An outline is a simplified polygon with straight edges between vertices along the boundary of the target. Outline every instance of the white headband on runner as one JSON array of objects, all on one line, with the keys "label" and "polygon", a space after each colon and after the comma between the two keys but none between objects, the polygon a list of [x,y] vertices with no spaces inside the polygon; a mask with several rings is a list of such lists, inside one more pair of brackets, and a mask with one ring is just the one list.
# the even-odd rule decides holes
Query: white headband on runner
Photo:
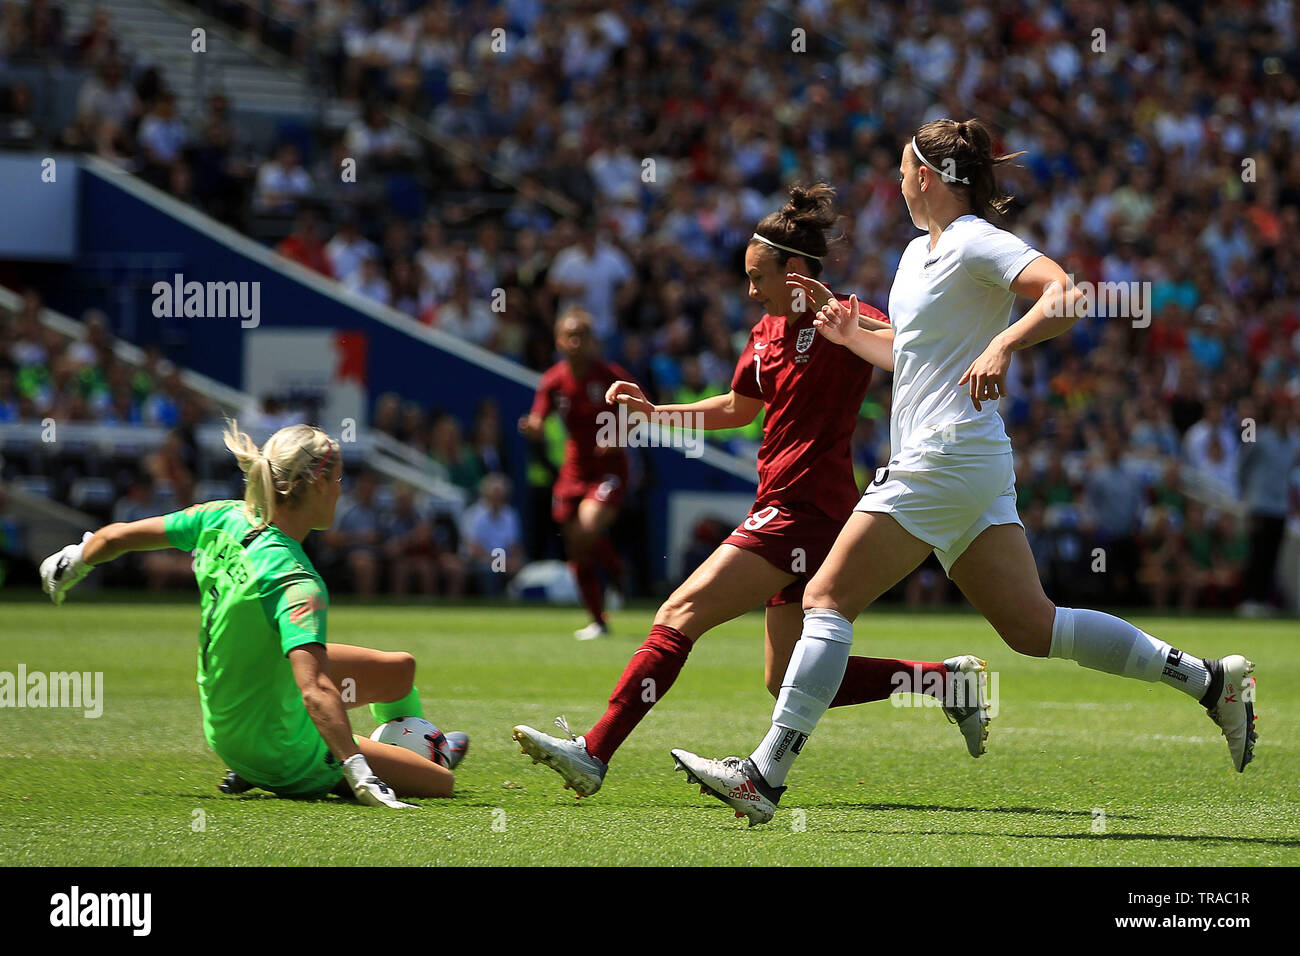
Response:
[{"label": "white headband on runner", "polygon": [[773,247],[808,259],[814,259],[820,261],[822,256],[813,255],[775,242],[756,233],[752,235],[752,239],[760,241]]},{"label": "white headband on runner", "polygon": [[930,162],[921,154],[917,145],[915,136],[913,136],[911,142],[914,153],[919,161],[941,175],[942,179],[946,182],[959,182],[970,186],[969,177],[956,177],[955,174],[951,174],[943,171]]}]

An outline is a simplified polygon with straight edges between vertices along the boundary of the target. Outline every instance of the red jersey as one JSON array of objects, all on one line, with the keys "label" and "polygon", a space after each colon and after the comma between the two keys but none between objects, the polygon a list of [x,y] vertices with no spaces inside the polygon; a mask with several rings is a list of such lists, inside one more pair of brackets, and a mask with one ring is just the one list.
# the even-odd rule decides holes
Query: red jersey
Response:
[{"label": "red jersey", "polygon": [[580,380],[573,372],[567,360],[559,362],[544,373],[536,393],[531,413],[542,419],[553,410],[559,414],[568,431],[563,472],[584,481],[596,481],[613,468],[622,467],[627,457],[621,447],[601,447],[596,443],[600,425],[597,417],[601,412],[617,415],[617,407],[606,404],[605,397],[608,387],[618,380],[632,381],[631,376],[616,363],[593,359]]},{"label": "red jersey", "polygon": [[[784,504],[806,503],[833,517],[846,519],[860,496],[853,473],[850,444],[874,366],[844,347],[826,340],[812,324],[816,313],[810,310],[800,320],[788,323],[784,317],[765,314],[754,327],[738,362],[731,386],[736,393],[764,401],[766,412],[764,434],[757,458],[759,481],[756,504],[773,498]],[[859,303],[860,314],[886,322],[885,314],[864,303]]]}]

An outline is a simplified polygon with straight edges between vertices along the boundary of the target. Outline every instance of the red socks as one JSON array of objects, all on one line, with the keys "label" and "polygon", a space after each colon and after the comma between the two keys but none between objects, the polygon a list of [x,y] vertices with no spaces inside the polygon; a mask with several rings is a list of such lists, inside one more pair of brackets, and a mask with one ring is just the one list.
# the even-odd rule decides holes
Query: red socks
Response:
[{"label": "red socks", "polygon": [[[654,624],[644,644],[632,657],[610,697],[606,712],[584,737],[588,753],[606,763],[655,704],[673,685],[693,645],[687,636],[675,628]],[[891,694],[905,689],[941,697],[946,687],[949,672],[942,662],[917,662],[893,659],[850,657],[841,686],[830,706],[834,707],[887,699]]]},{"label": "red socks", "polygon": [[624,575],[626,570],[624,562],[608,536],[603,536],[596,545],[594,554],[596,562],[604,568],[614,583],[619,583]]},{"label": "red socks", "polygon": [[[907,690],[938,697],[943,694],[949,672],[942,662],[916,662],[892,659],[850,657],[840,688],[829,706],[834,707],[887,699],[893,692]],[[944,676],[941,681],[927,676],[936,673]]]},{"label": "red socks", "polygon": [[603,592],[598,571],[603,568],[613,584],[621,589],[625,565],[608,536],[601,536],[594,544],[588,557],[581,563],[570,560],[569,565],[574,574],[582,602],[588,611],[592,620],[602,625],[606,624],[603,601]]},{"label": "red socks", "polygon": [[602,590],[596,564],[589,561],[583,564],[569,562],[574,573],[581,599],[592,620],[603,625],[606,623],[604,614]]},{"label": "red socks", "polygon": [[666,694],[676,679],[692,647],[692,642],[681,632],[669,626],[654,625],[640,649],[633,655],[609,699],[609,705],[605,713],[585,737],[587,752],[607,764],[613,754],[658,700]]}]

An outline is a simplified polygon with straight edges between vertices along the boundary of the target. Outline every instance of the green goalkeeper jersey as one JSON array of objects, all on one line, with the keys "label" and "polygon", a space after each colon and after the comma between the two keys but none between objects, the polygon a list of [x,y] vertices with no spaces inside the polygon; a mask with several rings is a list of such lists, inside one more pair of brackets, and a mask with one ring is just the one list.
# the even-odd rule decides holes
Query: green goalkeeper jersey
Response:
[{"label": "green goalkeeper jersey", "polygon": [[325,585],[299,543],[272,525],[255,534],[241,501],[213,501],[167,515],[163,524],[171,545],[194,554],[194,571],[202,597],[197,676],[206,739],[213,750],[244,778],[266,786],[292,785],[316,771],[323,742],[305,707],[286,655],[294,648],[314,642],[325,643],[328,596]]}]

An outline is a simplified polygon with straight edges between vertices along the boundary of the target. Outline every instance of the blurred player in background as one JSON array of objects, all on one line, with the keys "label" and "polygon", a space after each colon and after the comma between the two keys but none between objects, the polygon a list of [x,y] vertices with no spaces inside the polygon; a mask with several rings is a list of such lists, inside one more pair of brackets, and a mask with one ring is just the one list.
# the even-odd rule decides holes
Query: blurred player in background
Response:
[{"label": "blurred player in background", "polygon": [[[605,715],[582,737],[574,737],[562,717],[556,721],[570,739],[555,738],[522,724],[513,731],[524,753],[551,766],[581,796],[599,790],[614,752],[675,681],[695,641],[710,629],[766,604],[765,680],[774,697],[801,631],[803,587],[824,559],[859,496],[852,470],[850,443],[871,376],[871,367],[847,350],[818,339],[813,323],[818,308],[832,293],[811,279],[802,287],[788,275],[819,276],[828,247],[825,231],[836,222],[831,186],[793,187],[788,205],[760,221],[744,257],[750,298],[765,309],[737,363],[730,392],[689,404],[654,406],[635,383],[618,380],[609,389],[607,397],[649,417],[658,413],[685,414],[687,426],[711,430],[744,426],[766,408],[764,436],[758,455],[759,489],[749,516],[661,606],[645,643],[632,657],[609,700]],[[832,705],[881,700],[902,689],[900,675],[919,678],[910,689],[945,699],[945,711],[958,724],[972,756],[983,754],[989,716],[982,697],[983,661],[968,655],[938,663],[852,657]],[[889,328],[883,313],[864,304],[860,320],[869,329]],[[955,694],[956,675],[970,675]]]},{"label": "blurred player in background", "polygon": [[623,591],[624,564],[606,533],[615,520],[625,495],[628,478],[628,461],[624,448],[598,442],[600,413],[611,414],[605,392],[617,381],[631,378],[618,364],[600,359],[591,316],[579,307],[570,307],[556,320],[556,347],[565,357],[542,375],[530,413],[519,420],[519,432],[534,442],[542,439],[545,419],[553,410],[562,418],[568,433],[563,464],[552,492],[552,517],[562,530],[566,555],[575,576],[581,598],[590,616],[589,624],[575,632],[576,639],[589,640],[609,634],[600,572],[603,568],[609,580]]},{"label": "blurred player in background", "polygon": [[[403,716],[423,717],[418,692],[412,687],[416,664],[412,655],[326,642],[327,589],[300,544],[311,531],[330,528],[338,501],[342,468],[340,444],[320,430],[303,424],[281,428],[260,449],[230,421],[223,439],[247,477],[245,501],[212,501],[164,516],[109,525],[47,558],[41,565],[42,585],[57,606],[92,568],[131,552],[173,548],[194,553],[194,574],[203,597],[197,677],[206,741],[231,769],[220,789],[232,794],[256,787],[287,797],[319,797],[335,791],[371,806],[410,808],[396,797],[448,797],[454,787],[452,770],[401,747],[353,737],[345,708],[368,704],[379,723]],[[455,766],[469,743],[464,734],[447,734]],[[346,678],[354,682],[346,704],[338,688]]]},{"label": "blurred player in background", "polygon": [[[1068,658],[1087,668],[1146,681],[1160,681],[1196,699],[1226,736],[1233,768],[1240,772],[1251,759],[1255,743],[1252,664],[1239,654],[1210,660],[1181,652],[1118,617],[1091,610],[1056,607],[1045,595],[1017,508],[1012,449],[998,410],[1013,353],[1065,332],[1078,317],[1077,290],[1057,263],[995,224],[1011,201],[997,190],[995,168],[1020,154],[994,156],[989,134],[979,122],[942,119],[923,124],[903,149],[900,161],[901,189],[914,225],[927,234],[909,243],[900,261],[890,295],[891,327],[861,329],[852,297],[848,309],[832,298],[820,306],[816,323],[828,339],[872,364],[894,370],[890,462],[869,486],[803,596],[803,630],[778,696],[769,733],[749,758],[705,759],[682,749],[671,752],[689,779],[756,824],[772,819],[790,767],[832,699],[849,660],[855,617],[934,552],[958,587],[1014,650],[1030,656]],[[1008,326],[1017,295],[1035,300],[1029,312]]]}]

